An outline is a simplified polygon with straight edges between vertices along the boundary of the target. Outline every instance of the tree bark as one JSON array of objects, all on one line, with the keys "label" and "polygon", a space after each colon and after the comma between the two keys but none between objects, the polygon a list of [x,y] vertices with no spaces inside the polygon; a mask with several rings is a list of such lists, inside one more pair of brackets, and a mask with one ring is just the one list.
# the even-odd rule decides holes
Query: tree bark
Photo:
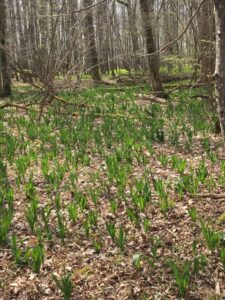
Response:
[{"label": "tree bark", "polygon": [[6,36],[6,11],[5,0],[0,0],[0,65],[1,67],[0,72],[1,72],[0,76],[2,77],[1,81],[2,85],[0,89],[1,95],[2,96],[4,97],[11,96],[11,81],[8,68],[8,64],[6,52],[5,48],[6,42],[5,44]]},{"label": "tree bark", "polygon": [[213,12],[213,3],[209,0],[203,4],[200,15],[199,16],[199,35],[200,41],[199,40],[200,56],[200,60],[199,58],[201,69],[201,82],[208,82],[209,80],[209,76],[213,74],[215,67],[215,55],[214,50],[215,52],[214,46],[215,28],[215,24]]},{"label": "tree bark", "polygon": [[[146,44],[147,55],[148,54],[154,53],[156,51],[156,47],[155,43],[153,30],[152,26],[151,17],[150,13],[152,9],[151,9],[150,5],[152,5],[152,0],[151,1],[145,0],[139,0],[140,2],[141,17],[143,26]],[[163,90],[161,81],[159,73],[159,59],[158,55],[153,55],[155,56],[147,56],[149,79],[153,91],[156,92],[162,93]]]},{"label": "tree bark", "polygon": [[[92,78],[92,79],[97,81],[101,79],[100,75],[98,58],[96,46],[95,35],[94,23],[92,11],[91,9],[88,9],[86,13],[85,22],[85,27],[86,39],[88,42],[88,56],[91,70]],[[92,5],[93,5],[93,1],[91,0],[83,0],[84,7],[88,7]]]},{"label": "tree bark", "polygon": [[216,90],[216,94],[218,105],[218,112],[220,121],[221,129],[222,134],[225,142],[225,0],[214,0],[215,6],[216,28],[216,66],[215,70]]}]

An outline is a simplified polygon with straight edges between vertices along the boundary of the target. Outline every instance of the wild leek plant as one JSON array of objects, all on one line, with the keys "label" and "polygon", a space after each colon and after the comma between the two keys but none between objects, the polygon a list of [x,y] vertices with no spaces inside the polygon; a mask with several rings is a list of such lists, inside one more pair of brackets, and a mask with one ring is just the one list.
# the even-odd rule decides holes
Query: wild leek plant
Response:
[{"label": "wild leek plant", "polygon": [[198,274],[200,270],[204,270],[207,264],[207,261],[205,255],[201,253],[202,254],[196,254],[194,257],[193,265],[193,269],[195,274]]},{"label": "wild leek plant", "polygon": [[64,220],[61,214],[59,213],[61,212],[57,212],[57,219],[58,233],[60,238],[63,243],[64,243],[64,241],[66,234],[66,225]]},{"label": "wild leek plant", "polygon": [[139,218],[138,214],[135,209],[128,207],[126,211],[127,213],[127,215],[130,221],[131,222],[137,225],[139,222]]},{"label": "wild leek plant", "polygon": [[186,260],[183,264],[178,265],[176,262],[172,261],[169,264],[172,271],[173,275],[175,279],[176,285],[177,285],[180,296],[183,297],[185,296],[189,283],[190,277],[190,269],[191,265],[190,262]]},{"label": "wild leek plant", "polygon": [[167,167],[167,166],[169,162],[169,160],[168,155],[167,155],[163,153],[159,155],[157,159],[158,159],[158,160],[161,164],[163,167]]},{"label": "wild leek plant", "polygon": [[111,200],[109,203],[111,212],[115,215],[116,213],[116,211],[118,207],[118,202],[115,200]]},{"label": "wild leek plant", "polygon": [[193,222],[196,222],[197,218],[197,211],[195,207],[191,207],[189,208],[188,209],[188,213],[190,217]]},{"label": "wild leek plant", "polygon": [[68,208],[69,217],[73,224],[73,226],[76,222],[78,217],[78,213],[77,206],[75,203],[71,203],[70,205],[69,203],[67,210]]},{"label": "wild leek plant", "polygon": [[87,209],[88,204],[87,206],[88,201],[87,196],[80,192],[76,192],[74,196],[75,200],[77,203],[82,213],[85,209]]},{"label": "wild leek plant", "polygon": [[187,165],[187,161],[184,159],[182,159],[175,155],[172,155],[171,158],[171,162],[172,168],[177,170],[179,174],[183,174],[185,170]]},{"label": "wild leek plant", "polygon": [[133,260],[133,264],[137,270],[140,270],[141,266],[141,258],[142,258],[141,254],[138,253],[133,255],[133,259],[131,260]]},{"label": "wild leek plant", "polygon": [[221,238],[221,234],[220,233],[213,230],[206,224],[202,221],[201,222],[201,230],[206,242],[206,244],[209,250],[214,251],[217,249],[220,243]]},{"label": "wild leek plant", "polygon": [[119,247],[122,252],[125,250],[125,238],[126,240],[125,232],[122,226],[122,224],[119,229],[118,235],[117,235],[116,239],[116,243]]},{"label": "wild leek plant", "polygon": [[143,227],[145,232],[147,233],[148,232],[150,228],[151,222],[146,216],[143,221]]},{"label": "wild leek plant", "polygon": [[9,209],[1,209],[0,207],[0,245],[2,245],[7,242],[8,238],[8,233],[10,229],[11,224],[13,216],[12,211]]},{"label": "wild leek plant", "polygon": [[16,265],[21,266],[27,265],[29,262],[29,249],[25,250],[27,251],[22,251],[22,249],[18,247],[17,242],[16,236],[14,235],[13,234],[11,241],[11,248],[12,252]]},{"label": "wild leek plant", "polygon": [[37,222],[38,214],[38,201],[36,196],[35,195],[32,199],[30,204],[27,208],[25,213],[26,219],[30,227],[32,233],[34,233],[35,227],[35,223]]},{"label": "wild leek plant", "polygon": [[225,270],[225,249],[223,246],[220,250],[220,258],[224,268]]},{"label": "wild leek plant", "polygon": [[71,278],[71,274],[66,274],[62,275],[60,279],[58,279],[53,273],[52,277],[56,285],[62,293],[63,295],[64,300],[70,300],[72,295],[73,289],[73,284]]},{"label": "wild leek plant", "polygon": [[151,197],[151,192],[149,184],[146,184],[148,183],[141,179],[140,180],[136,180],[134,188],[131,191],[132,202],[139,208],[141,212],[144,212],[146,206],[149,201],[150,201]]},{"label": "wild leek plant", "polygon": [[208,175],[208,170],[204,160],[203,159],[200,163],[200,164],[197,170],[196,171],[196,175],[198,179],[201,183],[205,183],[206,179]]},{"label": "wild leek plant", "polygon": [[18,186],[21,182],[21,179],[23,179],[24,181],[25,177],[26,171],[30,163],[29,157],[24,155],[24,156],[19,157],[15,162],[18,175],[17,182]]},{"label": "wild leek plant", "polygon": [[11,241],[11,245],[12,253],[14,257],[15,261],[16,264],[20,266],[21,265],[23,264],[22,251],[20,248],[18,248],[16,237],[17,236],[13,235]]},{"label": "wild leek plant", "polygon": [[106,223],[106,228],[108,232],[108,233],[110,236],[113,242],[115,242],[116,232],[116,228],[114,223],[110,221]]},{"label": "wild leek plant", "polygon": [[42,265],[44,261],[44,249],[43,245],[39,243],[39,244],[34,247],[34,248],[30,250],[30,254],[32,258],[33,271],[36,273],[39,273]]},{"label": "wild leek plant", "polygon": [[45,206],[47,207],[43,208],[41,213],[43,224],[44,222],[44,226],[46,233],[48,241],[51,242],[52,240],[52,233],[50,228],[49,225],[50,213],[51,215],[52,208],[49,207],[49,206]]},{"label": "wild leek plant", "polygon": [[210,160],[212,163],[216,163],[217,159],[217,156],[215,152],[213,151],[207,151],[207,156]]},{"label": "wild leek plant", "polygon": [[29,179],[27,183],[25,185],[25,191],[27,199],[31,200],[31,199],[35,197],[36,192],[34,184],[32,177],[29,177]]},{"label": "wild leek plant", "polygon": [[85,232],[85,236],[88,238],[90,234],[90,232],[91,226],[89,222],[88,217],[87,217],[83,225]]}]

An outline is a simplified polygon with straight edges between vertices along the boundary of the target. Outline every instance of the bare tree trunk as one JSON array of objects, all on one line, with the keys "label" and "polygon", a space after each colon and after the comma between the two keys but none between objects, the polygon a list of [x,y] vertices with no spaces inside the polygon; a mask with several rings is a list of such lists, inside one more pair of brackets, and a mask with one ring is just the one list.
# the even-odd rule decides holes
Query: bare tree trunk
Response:
[{"label": "bare tree trunk", "polygon": [[6,11],[5,0],[0,0],[0,64],[1,68],[0,71],[0,75],[2,78],[1,83],[2,81],[2,86],[0,89],[1,95],[4,97],[11,96],[11,81],[9,73],[8,66],[7,58],[5,50],[6,28]]},{"label": "bare tree trunk", "polygon": [[133,8],[132,6],[132,2],[133,1],[129,0],[129,5],[127,6],[128,14],[128,18],[129,26],[131,37],[133,49],[134,59],[134,68],[137,70],[140,65],[140,60],[138,56],[137,57],[139,50],[138,34],[137,27],[137,1],[135,0],[134,3]]},{"label": "bare tree trunk", "polygon": [[213,5],[211,1],[212,0],[208,0],[203,4],[200,15],[199,16],[199,28],[200,42],[199,40],[200,54],[201,75],[202,77],[201,82],[208,82],[208,76],[213,74],[215,67],[214,41],[215,31],[213,11]]},{"label": "bare tree trunk", "polygon": [[[102,79],[101,78],[100,75],[98,58],[96,46],[95,37],[94,23],[92,11],[91,9],[88,9],[86,13],[85,22],[85,26],[86,38],[88,42],[88,53],[90,65],[91,69],[92,79],[97,81]],[[88,7],[92,5],[94,5],[93,4],[92,0],[83,0],[84,7]]]},{"label": "bare tree trunk", "polygon": [[[151,6],[153,6],[152,1],[144,0],[139,0],[140,2],[140,6],[142,22],[145,36],[147,52],[147,54],[155,53],[156,49],[154,35],[152,25],[151,17],[150,13],[152,9],[151,10]],[[159,60],[158,55],[150,56],[148,54],[147,59],[148,63],[149,79],[151,85],[154,92],[160,92],[160,94],[163,90],[162,85],[160,78],[159,71]]]},{"label": "bare tree trunk", "polygon": [[221,129],[224,140],[225,142],[225,0],[214,0],[215,5],[216,23],[216,67],[215,71],[216,87],[216,93],[218,105],[218,112],[220,121]]},{"label": "bare tree trunk", "polygon": [[[22,9],[21,2],[18,0],[16,2],[16,9],[17,21],[19,37],[19,53],[18,62],[21,68],[24,69],[28,69],[28,59],[27,46],[26,37],[27,39],[26,30],[26,26],[25,28],[26,20],[26,13],[23,9],[23,12]],[[22,78],[22,80],[26,81],[26,78]]]}]

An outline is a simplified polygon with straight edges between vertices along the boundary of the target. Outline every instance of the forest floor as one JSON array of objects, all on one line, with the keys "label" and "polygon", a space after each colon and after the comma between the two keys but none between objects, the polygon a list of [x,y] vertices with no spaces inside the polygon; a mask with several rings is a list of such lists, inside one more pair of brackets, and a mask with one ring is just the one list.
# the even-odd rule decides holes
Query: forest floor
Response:
[{"label": "forest floor", "polygon": [[[173,92],[165,106],[141,98],[148,93],[147,87],[123,87],[115,89],[103,85],[78,92],[65,92],[59,95],[71,104],[66,106],[56,101],[47,107],[41,121],[37,123],[38,111],[30,106],[28,113],[11,108],[0,111],[0,240],[0,299],[61,299],[70,293],[69,283],[71,283],[71,299],[81,300],[92,299],[140,300],[149,299],[199,299],[206,300],[225,299],[225,155],[221,136],[215,134],[216,115],[203,98],[193,96],[207,93],[202,89],[192,89]],[[19,86],[20,90],[28,97],[34,92],[26,86]]]}]

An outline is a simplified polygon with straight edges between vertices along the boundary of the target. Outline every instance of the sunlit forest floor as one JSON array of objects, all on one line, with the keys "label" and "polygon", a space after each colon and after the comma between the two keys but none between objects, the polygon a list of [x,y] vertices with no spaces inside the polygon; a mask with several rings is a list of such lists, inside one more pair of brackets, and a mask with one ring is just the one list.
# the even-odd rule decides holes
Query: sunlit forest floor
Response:
[{"label": "sunlit forest floor", "polygon": [[[216,114],[204,98],[197,96],[207,94],[204,89],[189,89],[172,92],[166,104],[155,103],[143,98],[148,92],[147,87],[123,87],[98,86],[78,91],[69,91],[60,94],[69,104],[54,101],[46,106],[41,122],[37,121],[38,107],[30,106],[27,113],[15,108],[0,110],[0,209],[2,217],[0,221],[0,299],[60,299],[71,293],[71,299],[140,299],[178,299],[182,297],[188,299],[225,299],[225,155],[221,136],[215,133]],[[32,96],[33,90],[21,84],[14,93],[17,98]]]}]

